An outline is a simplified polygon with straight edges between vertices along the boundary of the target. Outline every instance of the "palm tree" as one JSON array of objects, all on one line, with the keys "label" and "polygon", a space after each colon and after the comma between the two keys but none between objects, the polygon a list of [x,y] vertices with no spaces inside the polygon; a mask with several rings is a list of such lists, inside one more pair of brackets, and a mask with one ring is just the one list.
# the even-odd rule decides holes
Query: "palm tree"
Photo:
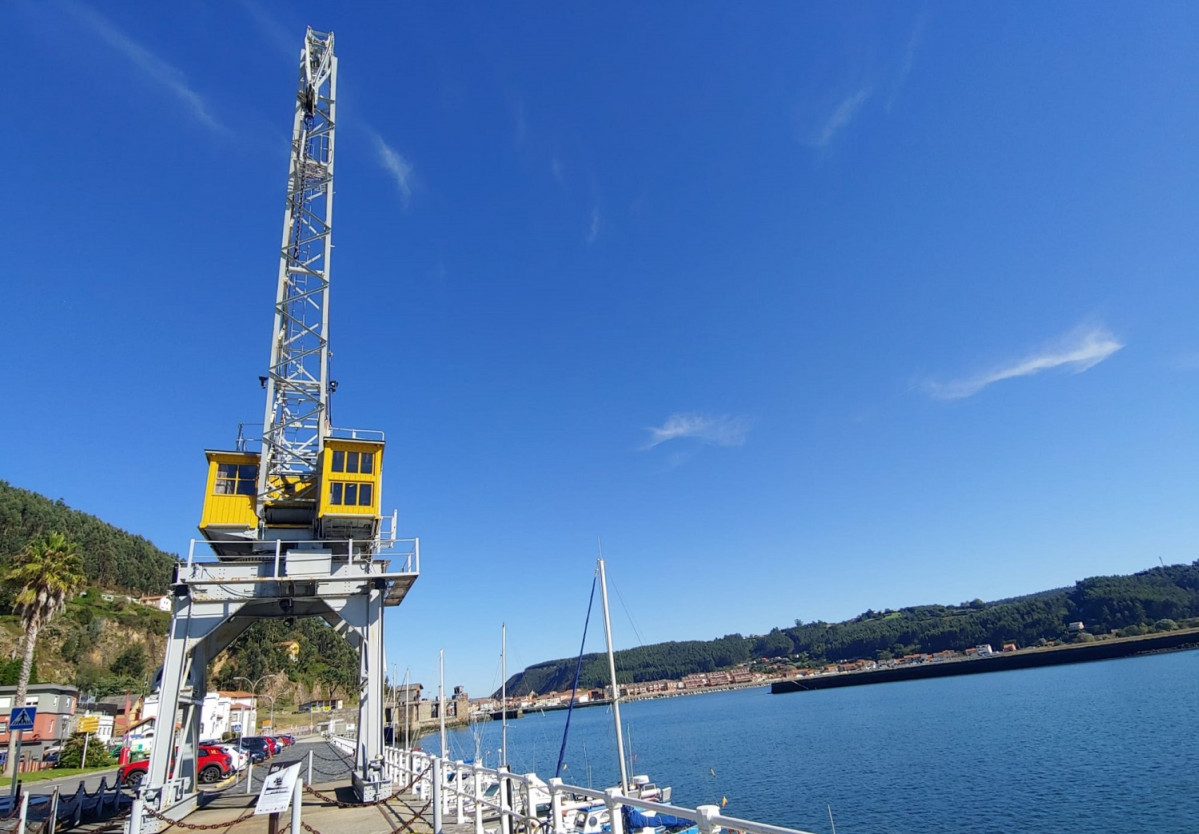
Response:
[{"label": "palm tree", "polygon": [[[66,602],[86,586],[83,562],[76,544],[68,541],[61,533],[50,533],[42,539],[32,542],[0,571],[0,583],[15,593],[13,610],[20,615],[25,634],[24,655],[14,701],[14,708],[23,708],[39,630],[65,608]],[[11,777],[15,775],[18,733],[10,732],[9,750],[4,775]]]}]

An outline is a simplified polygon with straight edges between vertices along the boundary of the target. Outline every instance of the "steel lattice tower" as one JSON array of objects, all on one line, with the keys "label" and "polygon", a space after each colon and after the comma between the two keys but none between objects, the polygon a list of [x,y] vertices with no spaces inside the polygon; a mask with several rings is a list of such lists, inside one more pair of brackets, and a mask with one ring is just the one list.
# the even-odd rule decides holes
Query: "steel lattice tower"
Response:
[{"label": "steel lattice tower", "polygon": [[329,426],[329,300],[336,108],[337,59],[333,51],[333,35],[307,29],[298,85],[268,376],[264,380],[266,403],[258,494],[259,515],[265,522],[264,504],[281,499],[309,499],[319,458]]}]

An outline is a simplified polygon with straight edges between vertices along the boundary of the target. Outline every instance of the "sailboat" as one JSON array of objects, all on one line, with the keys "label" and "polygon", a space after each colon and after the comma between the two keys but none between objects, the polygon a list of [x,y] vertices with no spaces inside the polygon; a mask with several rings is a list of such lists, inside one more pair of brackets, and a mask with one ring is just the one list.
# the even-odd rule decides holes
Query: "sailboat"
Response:
[{"label": "sailboat", "polygon": [[[620,774],[619,790],[625,796],[653,802],[670,803],[672,788],[656,786],[647,775],[634,775],[630,779],[620,713],[620,690],[616,677],[607,588],[605,561],[599,557],[597,564],[603,611],[609,674],[612,691],[612,709]],[[601,834],[611,830],[610,810],[604,804],[591,801],[569,808],[568,813],[574,815],[573,823],[576,834]],[[690,820],[644,813],[625,807],[625,830],[631,832],[660,832],[693,826]]]},{"label": "sailboat", "polygon": [[617,681],[611,632],[605,563],[602,557],[597,560],[600,583],[610,680],[612,689],[612,709],[620,770],[620,790],[625,796],[663,803],[670,803],[672,787],[659,787],[653,784],[647,775],[636,775],[629,779],[626,761],[626,748],[624,743],[620,713],[620,688]]}]

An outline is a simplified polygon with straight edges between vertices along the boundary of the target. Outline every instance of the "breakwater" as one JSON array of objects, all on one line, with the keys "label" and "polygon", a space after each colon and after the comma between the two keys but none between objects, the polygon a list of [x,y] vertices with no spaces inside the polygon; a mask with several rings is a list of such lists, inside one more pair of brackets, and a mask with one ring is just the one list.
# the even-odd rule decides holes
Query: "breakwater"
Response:
[{"label": "breakwater", "polygon": [[1127,657],[1152,652],[1199,648],[1199,628],[1140,637],[1118,638],[1075,645],[1030,649],[970,659],[915,663],[872,670],[821,675],[776,681],[771,684],[771,694],[777,694],[891,682],[994,672]]}]

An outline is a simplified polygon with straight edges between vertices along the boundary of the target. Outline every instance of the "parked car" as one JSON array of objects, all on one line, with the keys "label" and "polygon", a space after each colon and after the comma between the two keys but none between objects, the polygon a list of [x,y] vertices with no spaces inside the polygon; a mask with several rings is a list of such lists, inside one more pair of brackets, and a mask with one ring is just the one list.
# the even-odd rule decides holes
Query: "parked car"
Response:
[{"label": "parked car", "polygon": [[289,747],[295,744],[295,737],[290,734],[284,734],[278,737]]},{"label": "parked car", "polygon": [[270,747],[272,756],[277,755],[283,747],[273,736],[263,736],[264,739]]},{"label": "parked car", "polygon": [[248,736],[240,738],[239,746],[249,754],[253,762],[258,763],[270,758],[273,754],[271,746],[265,737],[257,736]]},{"label": "parked car", "polygon": [[235,743],[228,743],[216,741],[202,741],[201,744],[216,748],[230,756],[232,763],[232,767],[234,771],[241,771],[247,766],[250,760],[250,756],[248,752],[239,748]]},{"label": "parked car", "polygon": [[[212,746],[198,745],[197,772],[199,781],[208,785],[219,781],[232,771],[232,760],[229,755]],[[137,790],[148,773],[149,759],[144,759],[127,763],[119,769],[117,779],[118,783],[131,790]]]}]

